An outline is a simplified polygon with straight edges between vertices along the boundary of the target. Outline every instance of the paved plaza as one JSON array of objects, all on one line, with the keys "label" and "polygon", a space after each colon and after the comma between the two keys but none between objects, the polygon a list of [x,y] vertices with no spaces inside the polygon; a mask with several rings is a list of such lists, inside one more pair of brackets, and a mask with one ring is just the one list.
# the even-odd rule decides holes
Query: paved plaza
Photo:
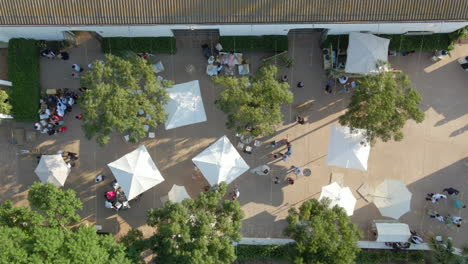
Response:
[{"label": "paved plaza", "polygon": [[[245,214],[241,233],[246,237],[282,237],[288,208],[300,206],[303,201],[320,196],[321,187],[330,183],[331,172],[344,173],[344,186],[349,186],[358,200],[352,220],[363,230],[364,238],[372,240],[370,226],[372,219],[384,219],[374,205],[363,200],[356,191],[364,183],[374,187],[388,177],[404,181],[413,195],[410,211],[399,219],[427,238],[432,235],[448,235],[454,238],[455,246],[462,247],[468,233],[468,223],[462,224],[461,228],[449,227],[428,217],[425,212],[432,208],[443,214],[450,214],[468,218],[468,209],[456,209],[450,205],[450,201],[443,201],[435,206],[423,200],[428,192],[441,192],[444,187],[454,187],[460,190],[459,198],[468,204],[468,85],[468,73],[463,71],[455,59],[468,54],[468,42],[457,46],[451,57],[438,62],[431,62],[429,53],[419,52],[409,56],[389,57],[391,64],[409,75],[415,89],[422,93],[423,101],[421,107],[427,116],[422,123],[408,122],[404,129],[405,138],[400,142],[378,142],[371,150],[367,172],[327,166],[326,159],[331,125],[338,123],[338,117],[345,112],[351,94],[326,94],[323,89],[326,81],[318,35],[308,34],[291,34],[289,53],[294,60],[294,67],[281,69],[283,74],[287,74],[295,97],[293,104],[283,107],[284,119],[274,136],[259,139],[262,144],[250,154],[240,153],[251,168],[267,163],[273,171],[269,176],[259,176],[246,172],[228,186],[232,190],[236,185],[240,191],[239,201]],[[106,165],[140,146],[124,141],[123,135],[115,134],[107,147],[100,147],[93,141],[85,138],[79,121],[73,117],[81,112],[77,104],[64,120],[68,129],[65,133],[53,136],[43,135],[32,145],[16,146],[10,143],[12,128],[19,127],[33,129],[31,125],[2,120],[0,127],[0,202],[10,198],[17,205],[26,205],[27,188],[38,179],[34,172],[37,157],[17,155],[18,150],[39,148],[43,154],[64,150],[80,153],[80,159],[68,178],[64,188],[74,189],[85,204],[81,214],[85,221],[103,226],[104,231],[122,235],[131,227],[139,228],[149,235],[154,231],[145,225],[147,209],[162,207],[160,197],[165,196],[173,184],[185,186],[192,197],[196,197],[208,183],[205,179],[192,179],[193,167],[191,159],[224,134],[236,146],[238,141],[234,132],[225,128],[226,115],[214,106],[214,102],[223,88],[214,84],[205,73],[206,63],[200,48],[203,43],[217,41],[214,36],[180,36],[177,41],[178,54],[158,56],[167,69],[160,75],[177,83],[199,80],[208,121],[166,131],[162,125],[156,131],[156,138],[142,140],[165,179],[163,183],[145,192],[141,200],[131,205],[131,209],[117,212],[104,207],[104,193],[113,177]],[[67,61],[41,59],[41,88],[80,88],[79,80],[71,78],[73,62],[85,66],[90,62],[103,56],[97,40],[83,37],[78,48],[69,50],[71,59]],[[272,153],[285,150],[283,145],[273,149],[269,142],[286,138],[293,144],[294,154],[286,162],[272,158]],[[270,176],[277,176],[283,179],[292,175],[291,166],[310,168],[312,175],[298,177],[294,185],[274,184]],[[272,54],[257,52],[245,52],[244,57],[250,59],[253,69],[258,69],[261,59]],[[306,118],[306,124],[300,125],[294,121],[299,110]],[[108,176],[104,182],[95,183],[94,179],[100,173]],[[295,88],[298,81],[305,82],[305,88]]]}]

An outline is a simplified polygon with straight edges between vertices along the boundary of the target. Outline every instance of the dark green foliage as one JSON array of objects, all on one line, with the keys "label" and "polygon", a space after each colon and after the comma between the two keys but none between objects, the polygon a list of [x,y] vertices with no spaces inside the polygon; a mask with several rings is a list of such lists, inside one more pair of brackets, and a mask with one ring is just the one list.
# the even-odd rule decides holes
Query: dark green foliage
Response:
[{"label": "dark green foliage", "polygon": [[289,244],[287,245],[239,245],[236,247],[237,257],[237,261],[252,260],[288,260],[290,255],[293,250],[294,244]]},{"label": "dark green foliage", "polygon": [[8,47],[8,78],[13,84],[12,88],[8,88],[12,107],[12,113],[15,120],[22,121],[34,121],[38,119],[38,113],[40,94],[40,83],[39,60],[39,48],[36,43],[36,40],[24,39],[10,39]]},{"label": "dark green foliage", "polygon": [[141,258],[141,253],[146,250],[151,248],[150,240],[144,239],[143,234],[140,230],[136,229],[131,229],[126,235],[120,238],[119,242],[123,244],[126,249],[126,254],[129,259],[135,264],[140,263],[144,263],[142,256]]},{"label": "dark green foliage", "polygon": [[154,263],[212,264],[231,263],[235,260],[235,249],[232,243],[241,239],[240,229],[241,227],[241,221],[244,215],[237,200],[222,200],[226,193],[227,187],[226,183],[222,183],[218,186],[213,187],[210,191],[202,193],[197,199],[186,199],[180,203],[166,202],[162,208],[152,209],[147,212],[147,224],[156,228],[156,232],[150,239],[151,247],[156,256]]},{"label": "dark green foliage", "polygon": [[352,129],[366,129],[366,137],[368,142],[374,144],[378,138],[385,142],[392,139],[398,141],[403,139],[402,129],[407,121],[411,119],[419,123],[424,120],[424,112],[417,107],[422,101],[420,94],[415,90],[409,87],[410,83],[408,76],[399,73],[387,72],[383,72],[377,75],[370,75],[357,80],[358,86],[352,96],[347,112],[339,118],[340,124],[344,126],[348,126]]},{"label": "dark green foliage", "polygon": [[[384,38],[390,39],[389,50],[406,51],[416,50],[417,51],[429,51],[445,49],[446,50],[452,50],[452,42],[455,41],[454,37],[448,33],[446,34],[418,35],[403,35],[399,34],[387,35],[376,35]],[[327,38],[322,45],[323,48],[329,48],[331,44],[334,49],[338,48],[339,49],[346,50],[348,46],[349,35],[328,35]]]},{"label": "dark green foliage", "polygon": [[265,35],[263,36],[220,36],[219,41],[223,47],[223,51],[233,51],[237,52],[250,51],[265,51],[280,52],[288,50],[288,36],[278,35]]},{"label": "dark green foliage", "polygon": [[414,263],[414,264],[421,263],[425,263],[425,256],[430,252],[418,251],[414,251],[410,250],[406,251],[382,250],[368,250],[362,249],[357,255],[356,260],[355,260],[357,264],[378,264],[391,262],[395,262]]},{"label": "dark green foliage", "polygon": [[[276,77],[278,70],[276,66],[270,65],[262,67],[252,78],[243,77],[239,78],[234,77],[218,76],[213,78],[214,82],[228,88],[221,92],[220,97],[215,103],[220,109],[228,115],[227,128],[235,128],[237,132],[247,136],[259,136],[270,135],[275,132],[276,125],[282,121],[281,105],[284,103],[292,103],[293,99],[293,95],[287,82],[279,82]],[[246,128],[252,128],[248,131]]]},{"label": "dark green foliage", "polygon": [[441,243],[440,243],[433,238],[432,237],[429,243],[429,244],[432,249],[431,259],[433,263],[442,264],[462,264],[466,263],[465,259],[461,256],[456,255],[454,254],[454,250],[452,242],[450,239],[446,239]]},{"label": "dark green foliage", "polygon": [[140,52],[145,52],[157,54],[175,54],[177,50],[174,37],[137,37],[133,38],[121,37],[113,37],[111,38],[103,38],[102,45],[101,43],[103,53],[109,53],[120,56],[127,51]]},{"label": "dark green foliage", "polygon": [[353,224],[343,208],[336,206],[329,208],[329,200],[320,201],[313,199],[305,202],[300,206],[299,211],[295,208],[291,208],[287,218],[288,226],[285,230],[286,234],[296,241],[290,256],[292,261],[296,264],[316,263],[325,264],[353,264],[357,254],[361,250],[356,246],[360,236],[358,228]]},{"label": "dark green foliage", "polygon": [[59,189],[54,185],[48,183],[44,184],[36,181],[30,188],[28,195],[28,200],[32,208],[39,212],[51,226],[62,226],[62,227],[74,224],[78,222],[80,218],[76,211],[82,208],[82,203],[80,199],[76,197],[75,191],[70,189],[68,190],[63,190]]},{"label": "dark green foliage", "polygon": [[61,263],[66,264],[70,263],[91,264],[131,264],[130,260],[126,258],[123,245],[117,244],[112,235],[98,235],[94,227],[82,226],[71,226],[76,220],[80,220],[76,212],[81,206],[81,201],[76,198],[73,191],[63,191],[52,185],[35,183],[30,189],[28,199],[33,209],[37,209],[39,213],[26,207],[13,207],[11,201],[7,201],[0,205],[0,263],[28,264],[33,263],[43,264],[50,263]]}]

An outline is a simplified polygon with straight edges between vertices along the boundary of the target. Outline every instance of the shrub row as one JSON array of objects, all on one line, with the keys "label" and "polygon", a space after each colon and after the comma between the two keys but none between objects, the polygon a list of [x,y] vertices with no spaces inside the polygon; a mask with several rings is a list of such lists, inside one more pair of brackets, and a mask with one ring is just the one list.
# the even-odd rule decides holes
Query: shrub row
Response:
[{"label": "shrub row", "polygon": [[13,116],[15,120],[22,121],[36,121],[38,118],[38,112],[40,96],[40,83],[39,60],[39,48],[36,40],[26,39],[10,39],[8,46],[8,78],[13,84],[12,88],[8,89],[11,100]]},{"label": "shrub row", "polygon": [[[415,251],[404,251],[382,250],[361,250],[358,254],[355,262],[359,264],[376,264],[400,261],[406,263],[424,263],[425,255],[429,255],[431,252]],[[237,261],[258,260],[268,260],[281,261],[288,260],[291,252],[293,252],[293,244],[283,245],[285,246],[273,245],[237,245]]]},{"label": "shrub row", "polygon": [[[428,51],[446,49],[444,50],[449,50],[453,49],[453,44],[454,38],[452,34],[434,34],[430,35],[377,35],[384,38],[390,39],[389,50],[408,51],[413,50],[420,51]],[[348,46],[348,35],[329,35],[322,45],[322,47],[326,48],[331,46],[335,49],[336,48],[346,50]]]},{"label": "shrub row", "polygon": [[102,44],[102,49],[104,53],[111,53],[115,55],[120,55],[128,51],[132,51],[137,53],[141,52],[145,52],[159,54],[174,54],[177,52],[175,38],[173,37],[137,37],[133,38],[123,37],[113,37],[111,38],[103,38]]},{"label": "shrub row", "polygon": [[265,51],[280,52],[288,50],[288,37],[281,35],[267,35],[263,36],[220,36],[219,41],[223,47],[223,50],[228,51],[232,51],[236,52],[243,51],[256,51],[260,50]]},{"label": "shrub row", "polygon": [[290,251],[292,251],[292,243],[287,245],[239,245],[236,247],[237,253],[237,261],[256,260],[275,260],[279,261],[284,260],[288,260],[290,255]]}]

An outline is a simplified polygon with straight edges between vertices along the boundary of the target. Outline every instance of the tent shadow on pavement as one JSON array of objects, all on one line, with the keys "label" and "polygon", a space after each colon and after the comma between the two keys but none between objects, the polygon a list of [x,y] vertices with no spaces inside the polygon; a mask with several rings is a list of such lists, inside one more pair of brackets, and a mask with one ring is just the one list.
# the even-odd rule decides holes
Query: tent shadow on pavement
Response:
[{"label": "tent shadow on pavement", "polygon": [[[411,229],[422,235],[426,242],[431,236],[438,235],[449,236],[453,237],[455,247],[463,247],[468,233],[468,225],[462,224],[460,228],[450,227],[431,218],[427,214],[427,209],[437,210],[437,212],[444,216],[448,214],[464,218],[468,218],[465,209],[457,209],[450,204],[455,199],[460,199],[466,203],[468,189],[466,185],[461,185],[461,181],[465,180],[461,175],[468,175],[468,167],[464,164],[464,160],[460,160],[436,171],[413,183],[407,184],[407,187],[413,194],[411,202],[411,210],[398,219],[399,222],[408,224]],[[371,230],[371,220],[378,219],[393,220],[390,218],[381,216],[376,206],[371,203],[367,203],[359,209],[356,209],[354,214],[351,218],[353,222],[360,223],[359,227],[363,232],[364,237],[361,240],[375,240]],[[436,204],[433,204],[425,200],[426,193],[433,192],[439,192],[448,187],[453,187],[461,191],[457,197],[451,197],[447,200],[443,199]],[[365,221],[361,218],[369,219],[369,221]]]}]

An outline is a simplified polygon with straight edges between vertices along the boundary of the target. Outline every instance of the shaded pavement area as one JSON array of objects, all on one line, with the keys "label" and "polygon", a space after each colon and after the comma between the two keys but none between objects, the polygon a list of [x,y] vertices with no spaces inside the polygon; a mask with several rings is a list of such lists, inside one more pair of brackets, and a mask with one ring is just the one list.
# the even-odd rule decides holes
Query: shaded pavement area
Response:
[{"label": "shaded pavement area", "polygon": [[[231,191],[236,185],[241,192],[239,200],[245,213],[241,232],[247,237],[283,237],[282,232],[289,207],[299,207],[304,200],[319,197],[321,187],[328,184],[332,172],[344,173],[344,185],[349,186],[358,200],[352,220],[363,230],[365,240],[371,240],[370,225],[372,219],[384,219],[374,205],[363,200],[355,190],[365,182],[374,188],[386,178],[395,178],[406,182],[413,195],[411,211],[399,219],[427,237],[434,234],[451,235],[454,239],[455,245],[461,247],[468,232],[468,226],[463,223],[461,228],[448,227],[426,216],[425,210],[432,208],[442,213],[468,217],[467,212],[453,208],[446,200],[435,206],[423,200],[427,192],[441,192],[444,187],[454,187],[461,190],[459,198],[466,202],[468,190],[467,175],[468,133],[465,133],[468,122],[468,91],[466,86],[468,76],[455,60],[468,52],[468,44],[457,46],[451,57],[435,63],[431,61],[429,53],[421,52],[405,57],[391,57],[389,62],[409,75],[415,89],[421,92],[426,119],[420,125],[409,121],[404,129],[405,139],[400,142],[378,142],[371,150],[367,172],[327,166],[326,162],[330,128],[344,112],[351,94],[326,94],[323,89],[326,82],[318,34],[291,34],[289,55],[294,59],[294,67],[281,69],[281,74],[287,74],[295,97],[294,104],[283,106],[284,120],[273,136],[260,139],[261,145],[250,154],[240,153],[252,168],[267,163],[273,170],[269,176],[259,176],[246,172],[229,186]],[[184,185],[193,198],[208,184],[205,179],[194,180],[192,158],[224,134],[236,145],[238,141],[233,132],[225,128],[226,116],[214,106],[214,102],[223,88],[215,85],[205,73],[206,63],[200,48],[203,43],[215,44],[218,37],[209,35],[179,36],[177,42],[178,53],[174,55],[157,55],[167,69],[160,75],[177,83],[199,80],[208,121],[166,131],[163,126],[156,130],[156,138],[143,140],[140,144],[145,145],[166,181],[144,193],[141,200],[131,204],[131,210],[115,212],[104,207],[104,194],[113,178],[106,165],[139,146],[125,142],[122,135],[114,135],[107,147],[99,147],[94,140],[85,139],[80,121],[73,119],[80,111],[77,105],[65,118],[67,132],[54,136],[40,135],[39,140],[32,145],[14,146],[9,142],[13,127],[26,127],[31,130],[33,125],[6,121],[1,123],[0,156],[0,200],[11,199],[17,204],[25,204],[26,188],[39,178],[33,172],[37,163],[34,155],[17,155],[18,150],[39,148],[45,154],[65,150],[80,153],[80,158],[64,186],[76,190],[85,205],[81,213],[86,221],[99,224],[108,232],[123,234],[131,227],[140,228],[148,235],[154,232],[145,225],[147,209],[161,207],[160,197],[165,196],[173,184]],[[102,57],[98,41],[84,36],[78,47],[69,50],[70,61],[41,59],[41,80],[43,88],[79,88],[79,80],[71,78],[71,65],[76,62],[84,67],[91,61]],[[292,175],[291,165],[311,169],[312,176],[299,176],[293,186],[283,182],[274,185],[270,176],[278,176],[282,179]],[[273,149],[269,142],[286,138],[292,143],[294,152],[287,162],[272,158],[272,153],[285,150],[283,144]],[[253,69],[260,67],[260,59],[271,54],[247,51],[243,56],[250,59]],[[296,124],[295,117],[299,112],[307,119],[304,125]],[[108,176],[104,182],[94,184],[94,178],[101,173]],[[298,80],[306,83],[304,88],[296,88]]]}]

